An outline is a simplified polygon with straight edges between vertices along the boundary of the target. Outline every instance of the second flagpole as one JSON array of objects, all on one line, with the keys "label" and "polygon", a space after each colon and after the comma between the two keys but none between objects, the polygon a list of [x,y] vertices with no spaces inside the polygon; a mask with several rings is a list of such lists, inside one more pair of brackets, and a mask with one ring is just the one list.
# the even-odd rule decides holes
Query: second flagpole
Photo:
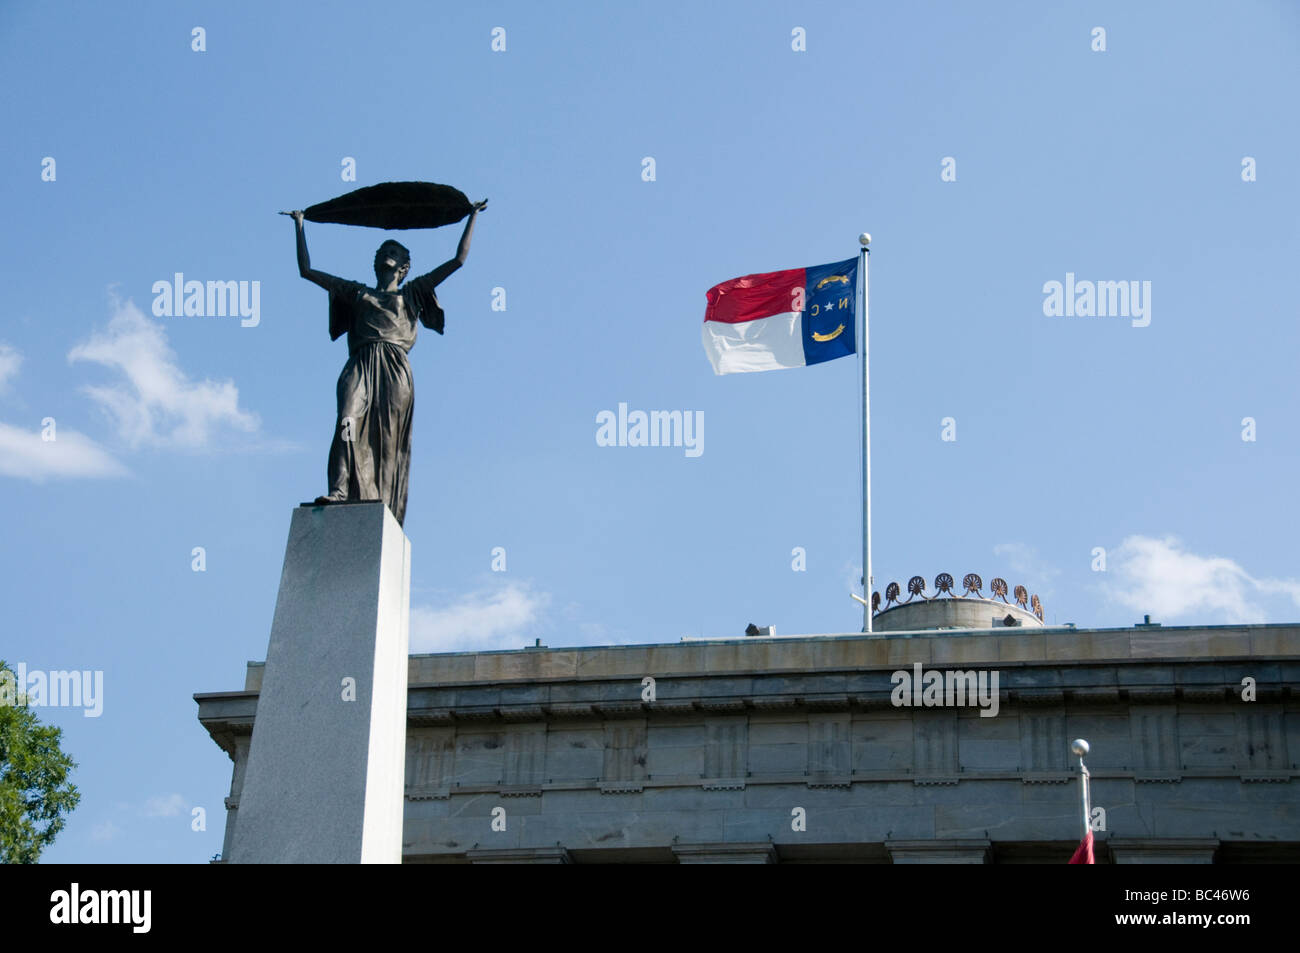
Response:
[{"label": "second flagpole", "polygon": [[862,351],[863,445],[863,588],[864,621],[863,632],[872,633],[872,602],[873,582],[871,548],[870,486],[870,433],[869,378],[868,297],[868,271],[870,234],[864,232],[858,237],[861,246],[862,304],[861,346]]}]

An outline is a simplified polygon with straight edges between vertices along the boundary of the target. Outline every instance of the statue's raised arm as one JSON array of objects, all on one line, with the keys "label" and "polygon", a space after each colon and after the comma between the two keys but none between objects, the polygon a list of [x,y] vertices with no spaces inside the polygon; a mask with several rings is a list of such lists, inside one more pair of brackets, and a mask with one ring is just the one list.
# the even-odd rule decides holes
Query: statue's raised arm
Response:
[{"label": "statue's raised arm", "polygon": [[473,230],[477,214],[487,207],[488,199],[474,203],[460,240],[456,256],[440,265],[431,271],[412,280],[412,284],[419,283],[432,288],[438,285],[466,263],[472,239]]},{"label": "statue's raised arm", "polygon": [[337,277],[311,268],[308,249],[306,243],[304,221],[304,212],[300,210],[285,213],[293,218],[295,224],[297,257],[300,276],[327,290],[329,290],[340,281]]}]

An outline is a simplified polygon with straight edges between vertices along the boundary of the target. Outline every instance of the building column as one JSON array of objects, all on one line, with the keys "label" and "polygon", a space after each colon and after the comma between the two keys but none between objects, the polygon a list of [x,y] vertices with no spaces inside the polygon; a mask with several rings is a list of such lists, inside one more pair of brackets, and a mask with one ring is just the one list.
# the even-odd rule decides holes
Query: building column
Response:
[{"label": "building column", "polygon": [[223,801],[227,810],[225,830],[220,862],[225,863],[229,857],[238,818],[238,810],[250,744],[251,736],[242,734],[234,736],[234,746],[232,778],[230,793]]},{"label": "building column", "polygon": [[935,839],[931,840],[893,840],[884,842],[894,864],[988,864],[991,851],[991,842],[986,839]]}]

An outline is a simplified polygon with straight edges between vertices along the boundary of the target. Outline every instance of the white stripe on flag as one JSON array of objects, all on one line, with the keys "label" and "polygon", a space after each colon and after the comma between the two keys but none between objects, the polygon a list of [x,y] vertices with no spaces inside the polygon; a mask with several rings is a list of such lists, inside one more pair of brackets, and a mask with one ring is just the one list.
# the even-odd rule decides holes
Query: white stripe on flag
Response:
[{"label": "white stripe on flag", "polygon": [[806,366],[802,330],[802,312],[790,312],[744,322],[732,323],[713,321],[703,321],[703,345],[717,375],[741,372],[759,371]]}]

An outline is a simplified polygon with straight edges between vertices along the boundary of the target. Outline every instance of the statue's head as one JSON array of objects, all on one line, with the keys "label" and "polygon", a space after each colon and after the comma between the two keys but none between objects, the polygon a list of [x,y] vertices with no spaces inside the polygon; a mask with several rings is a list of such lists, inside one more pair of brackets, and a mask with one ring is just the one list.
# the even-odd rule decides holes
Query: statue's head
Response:
[{"label": "statue's head", "polygon": [[376,278],[380,286],[386,284],[389,277],[395,274],[399,285],[406,276],[410,267],[410,251],[396,241],[390,239],[384,241],[376,252],[374,267]]}]

